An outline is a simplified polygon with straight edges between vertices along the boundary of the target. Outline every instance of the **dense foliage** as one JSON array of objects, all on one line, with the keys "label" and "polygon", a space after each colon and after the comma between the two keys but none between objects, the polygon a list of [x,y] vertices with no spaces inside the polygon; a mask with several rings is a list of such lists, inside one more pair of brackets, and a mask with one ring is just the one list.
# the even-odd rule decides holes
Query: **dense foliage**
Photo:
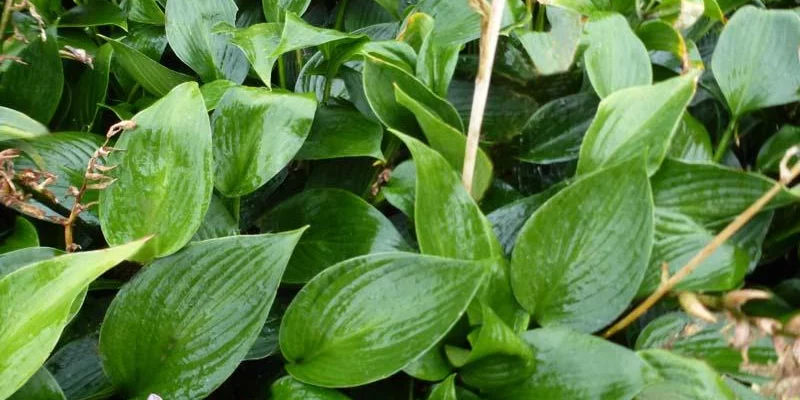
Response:
[{"label": "dense foliage", "polygon": [[[800,190],[791,189],[800,138],[800,9],[793,0],[527,0],[345,0],[4,0],[0,22],[0,399],[432,399],[790,399],[800,396],[800,276]],[[480,126],[480,148],[470,148],[470,135]],[[479,88],[492,77],[487,100]]]}]

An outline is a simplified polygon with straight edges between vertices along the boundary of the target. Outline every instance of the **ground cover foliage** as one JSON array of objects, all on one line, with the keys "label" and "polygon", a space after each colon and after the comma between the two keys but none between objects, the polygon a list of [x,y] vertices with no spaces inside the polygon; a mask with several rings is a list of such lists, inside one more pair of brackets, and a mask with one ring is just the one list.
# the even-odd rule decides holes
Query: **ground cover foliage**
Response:
[{"label": "ground cover foliage", "polygon": [[232,0],[4,0],[0,30],[0,399],[430,399],[788,399],[800,397],[800,276],[798,266],[800,191],[793,188],[800,137],[800,8],[792,0],[494,0]]}]

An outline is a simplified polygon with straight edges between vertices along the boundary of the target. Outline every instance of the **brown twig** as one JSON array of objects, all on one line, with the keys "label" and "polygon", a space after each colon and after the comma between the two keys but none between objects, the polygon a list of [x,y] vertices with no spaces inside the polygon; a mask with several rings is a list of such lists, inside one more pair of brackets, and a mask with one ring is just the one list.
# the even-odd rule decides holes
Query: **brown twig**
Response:
[{"label": "brown twig", "polygon": [[111,126],[107,132],[105,141],[95,152],[88,162],[81,188],[70,187],[70,194],[76,198],[70,211],[70,215],[64,223],[65,248],[67,252],[73,252],[79,249],[78,245],[74,243],[73,232],[73,226],[80,214],[87,209],[97,204],[97,202],[93,202],[86,204],[82,204],[82,198],[87,190],[101,190],[112,184],[115,180],[103,174],[103,173],[111,170],[117,166],[108,167],[98,164],[99,159],[104,158],[116,149],[109,147],[109,143],[112,138],[123,131],[133,129],[136,125],[134,121],[130,120],[125,120]]},{"label": "brown twig", "polygon": [[800,147],[796,146],[787,151],[781,163],[781,175],[779,181],[768,191],[737,217],[728,225],[707,245],[674,275],[660,284],[656,291],[627,315],[603,333],[603,337],[608,338],[625,328],[641,316],[673,289],[685,278],[689,275],[720,246],[738,231],[758,213],[787,185],[797,178],[800,173],[800,162],[796,162],[793,167],[788,168],[789,161],[800,154]]},{"label": "brown twig", "polygon": [[484,0],[470,0],[471,5],[477,10],[482,17],[479,66],[476,80],[468,132],[462,175],[462,180],[467,191],[471,194],[473,184],[477,154],[480,140],[480,135],[488,94],[498,39],[502,23],[502,17],[506,1],[492,1],[491,9]]},{"label": "brown twig", "polygon": [[0,46],[5,39],[5,31],[7,27],[10,18],[14,0],[5,0],[2,13],[2,16],[0,16]]}]

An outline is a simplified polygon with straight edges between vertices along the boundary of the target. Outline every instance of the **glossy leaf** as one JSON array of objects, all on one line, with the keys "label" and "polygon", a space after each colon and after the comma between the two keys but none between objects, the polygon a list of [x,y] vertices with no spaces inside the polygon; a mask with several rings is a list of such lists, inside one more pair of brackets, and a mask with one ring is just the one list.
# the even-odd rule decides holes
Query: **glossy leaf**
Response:
[{"label": "glossy leaf", "polygon": [[[682,313],[669,313],[649,323],[638,337],[635,346],[636,350],[661,348],[669,350],[673,353],[687,357],[697,358],[705,361],[718,372],[728,374],[734,377],[746,379],[753,377],[751,373],[740,369],[743,359],[740,351],[730,346],[728,337],[722,330],[728,323],[721,314],[717,323],[712,324],[699,320],[694,319]],[[751,363],[755,365],[762,365],[774,362],[777,358],[770,339],[766,337],[760,337],[749,343],[748,356]]]},{"label": "glossy leaf", "polygon": [[695,73],[684,76],[670,79],[654,85],[631,88],[617,92],[601,102],[594,120],[586,133],[581,147],[577,173],[582,174],[595,171],[605,166],[615,165],[632,157],[647,155],[647,171],[649,175],[655,172],[665,157],[675,132],[678,127],[685,110],[695,92],[696,78]]},{"label": "glossy leaf", "polygon": [[196,82],[177,86],[166,96],[135,116],[136,128],[122,133],[115,146],[126,151],[112,153],[107,163],[120,166],[108,174],[117,181],[100,193],[100,220],[105,239],[112,244],[125,243],[135,238],[155,234],[156,236],[136,258],[140,261],[147,261],[176,252],[187,243],[197,231],[207,210],[212,192],[212,149],[211,132],[204,103]]},{"label": "glossy leaf", "polygon": [[219,23],[234,24],[238,8],[234,0],[176,0],[167,2],[166,11],[166,33],[170,46],[178,57],[198,74],[203,81],[209,82],[219,79],[227,79],[240,84],[247,75],[248,67],[247,61],[243,53],[235,46],[231,44],[226,36],[212,33],[212,28]]},{"label": "glossy leaf", "polygon": [[274,382],[270,388],[271,398],[275,400],[348,400],[350,398],[333,389],[324,388],[306,384],[293,378],[289,375]]},{"label": "glossy leaf", "polygon": [[108,25],[115,25],[127,31],[127,20],[123,10],[115,4],[105,0],[89,0],[84,4],[80,4],[72,8],[62,15],[59,21],[59,27],[86,27]]},{"label": "glossy leaf", "polygon": [[20,112],[10,108],[0,107],[0,142],[7,140],[18,139],[29,139],[48,134],[48,128],[35,120]]},{"label": "glossy leaf", "polygon": [[282,203],[264,216],[260,225],[264,231],[284,231],[309,225],[309,229],[300,241],[290,261],[283,279],[290,283],[305,283],[331,265],[354,257],[373,253],[408,250],[409,248],[400,234],[388,219],[364,200],[346,191],[334,189],[315,189],[306,191]]},{"label": "glossy leaf", "polygon": [[584,55],[584,61],[587,74],[596,92],[602,99],[617,91],[628,87],[652,84],[652,73],[648,52],[644,45],[630,28],[627,21],[621,14],[605,14],[600,16],[590,19],[585,28],[586,39],[589,46]]},{"label": "glossy leaf", "polygon": [[129,19],[132,21],[149,24],[160,25],[164,25],[165,21],[164,13],[158,5],[156,0],[124,0],[119,3],[120,5]]},{"label": "glossy leaf", "polygon": [[54,347],[67,322],[72,304],[78,294],[104,272],[124,260],[131,257],[142,248],[143,240],[105,250],[71,254],[32,263],[0,279],[0,298],[4,298],[4,306],[0,311],[4,323],[0,328],[0,368],[0,398],[6,398],[20,388],[38,370]]},{"label": "glossy leaf", "polygon": [[173,71],[153,60],[144,54],[133,48],[119,41],[107,39],[108,43],[113,47],[116,61],[120,63],[121,67],[129,74],[146,90],[152,94],[158,96],[165,96],[175,87],[183,83],[193,80],[192,77]]},{"label": "glossy leaf", "polygon": [[210,111],[215,109],[226,92],[230,89],[237,86],[235,83],[224,79],[220,79],[203,85],[200,88],[202,94],[207,108]]},{"label": "glossy leaf", "polygon": [[17,250],[26,248],[37,247],[39,246],[39,240],[37,231],[34,225],[22,216],[16,216],[13,232],[10,235],[5,237],[0,240],[0,254],[8,253]]},{"label": "glossy leaf", "polygon": [[278,336],[282,315],[275,314],[275,305],[271,311],[256,338],[245,357],[244,360],[260,360],[268,357],[278,352],[279,348]]},{"label": "glossy leaf", "polygon": [[565,72],[572,66],[577,52],[584,24],[579,13],[562,8],[549,7],[545,10],[552,29],[547,32],[523,31],[517,33],[517,37],[536,66],[537,71],[543,75],[547,75]]},{"label": "glossy leaf", "polygon": [[539,208],[525,224],[520,232],[512,257],[511,270],[511,283],[515,296],[542,326],[563,325],[585,332],[593,332],[610,323],[625,310],[634,296],[645,273],[653,239],[653,206],[649,183],[642,158],[636,158],[613,167],[602,170],[579,180],[557,194]]},{"label": "glossy leaf", "polygon": [[519,158],[524,161],[540,164],[549,164],[577,159],[584,136],[594,118],[598,104],[598,98],[592,93],[579,93],[557,99],[542,106],[528,121],[522,129],[520,141],[521,152]]},{"label": "glossy leaf", "polygon": [[545,399],[633,399],[644,386],[647,378],[652,376],[652,369],[631,351],[618,345],[593,336],[582,334],[563,328],[542,328],[526,332],[522,337],[531,347],[536,356],[536,368],[533,374],[525,381],[489,391],[487,398],[509,400]]},{"label": "glossy leaf", "polygon": [[57,41],[52,32],[48,32],[46,40],[38,36],[31,39],[29,44],[17,55],[25,64],[13,62],[0,76],[0,106],[7,107],[18,111],[43,124],[48,124],[55,114],[63,90],[64,76],[61,62],[58,55],[59,47]]},{"label": "glossy leaf", "polygon": [[365,117],[354,108],[339,106],[325,106],[317,109],[309,135],[295,158],[311,160],[350,157],[372,157],[380,160],[384,158],[381,148],[381,144],[383,137],[383,129],[380,124]]},{"label": "glossy leaf", "polygon": [[64,392],[68,400],[99,397],[112,391],[111,383],[104,372],[99,352],[97,338],[93,336],[86,336],[67,343],[61,347],[50,357],[45,365],[52,374]]},{"label": "glossy leaf", "polygon": [[794,102],[800,100],[800,60],[796,51],[800,45],[800,15],[790,10],[761,10],[754,7],[744,7],[734,14],[720,36],[711,62],[714,75],[734,117],[759,109]]},{"label": "glossy leaf", "polygon": [[776,172],[779,170],[780,162],[788,149],[800,143],[800,127],[791,125],[784,125],[778,132],[771,136],[762,146],[758,153],[756,161],[756,167],[763,172]]},{"label": "glossy leaf", "polygon": [[236,197],[252,193],[276,175],[291,161],[302,146],[310,131],[316,108],[316,101],[307,95],[285,94],[261,88],[234,87],[227,91],[218,105],[211,118],[213,133],[215,168],[215,186],[225,196]]},{"label": "glossy leaf", "polygon": [[46,368],[40,368],[16,393],[9,398],[9,400],[67,400],[57,382]]},{"label": "glossy leaf", "polygon": [[311,2],[311,0],[262,0],[263,13],[268,22],[283,22],[287,11],[300,16],[302,16]]},{"label": "glossy leaf", "polygon": [[95,121],[99,108],[99,104],[106,103],[113,49],[112,45],[106,44],[101,46],[93,62],[93,68],[86,68],[81,74],[75,86],[77,89],[73,95],[70,109],[66,117],[66,126],[78,131],[90,131]]},{"label": "glossy leaf", "polygon": [[398,371],[436,344],[450,329],[464,312],[489,272],[490,261],[472,262],[403,253],[384,253],[355,258],[336,265],[319,274],[302,289],[287,310],[280,330],[280,344],[284,357],[288,360],[287,371],[298,380],[325,387],[344,387],[361,385],[381,379]]},{"label": "glossy leaf", "polygon": [[680,356],[664,350],[653,349],[638,352],[639,356],[652,367],[658,375],[654,383],[648,385],[637,397],[644,400],[649,399],[728,399],[733,400],[737,398],[731,389],[727,387],[721,376],[704,362],[697,360]]},{"label": "glossy leaf", "polygon": [[420,357],[410,363],[403,368],[403,372],[414,378],[426,381],[435,382],[441,381],[453,373],[453,366],[447,360],[443,348],[447,346],[442,344],[438,344],[426,352]]},{"label": "glossy leaf", "polygon": [[104,366],[115,385],[126,398],[144,399],[152,392],[169,399],[189,399],[204,398],[230,375],[246,355],[266,319],[288,260],[303,231],[299,230],[273,235],[239,236],[193,243],[177,254],[157,261],[121,290],[112,303],[102,326],[100,346]]},{"label": "glossy leaf", "polygon": [[239,225],[237,219],[226,206],[223,199],[214,193],[211,198],[208,209],[202,223],[193,238],[194,241],[198,241],[237,235],[239,232]]},{"label": "glossy leaf", "polygon": [[687,112],[683,116],[679,125],[674,135],[671,146],[666,156],[689,162],[712,162],[713,151],[709,134],[705,127],[700,122]]},{"label": "glossy leaf", "polygon": [[536,194],[510,203],[491,212],[487,217],[492,225],[495,234],[504,250],[505,256],[511,256],[512,252],[517,240],[520,231],[526,222],[534,213],[541,206],[561,189],[562,184],[541,193]]},{"label": "glossy leaf", "polygon": [[[397,103],[410,110],[416,118],[431,148],[441,154],[450,164],[454,170],[460,171],[463,166],[467,137],[454,127],[446,123],[422,103],[416,100],[398,86],[395,86],[395,95]],[[482,198],[492,181],[493,167],[492,162],[482,149],[478,149],[472,193],[473,197],[478,200]]]},{"label": "glossy leaf", "polygon": [[56,249],[44,247],[28,247],[0,254],[0,261],[3,261],[0,265],[0,278],[1,278],[21,268],[33,263],[50,259],[64,253]]},{"label": "glossy leaf", "polygon": [[381,192],[388,202],[401,211],[408,217],[413,219],[414,215],[414,206],[416,195],[416,169],[412,160],[408,160],[401,163],[392,170],[389,180],[385,186],[383,186]]},{"label": "glossy leaf", "polygon": [[415,134],[421,131],[412,113],[396,101],[395,87],[399,88],[418,102],[427,107],[430,113],[440,118],[443,122],[459,131],[463,131],[463,124],[459,115],[452,105],[435,94],[416,78],[399,66],[375,56],[366,56],[363,74],[364,88],[370,107],[384,125],[391,128],[407,134]]},{"label": "glossy leaf", "polygon": [[627,0],[618,1],[602,0],[546,0],[543,4],[567,9],[588,16],[601,16],[606,14],[611,11],[618,12],[624,14],[635,9],[635,2]]},{"label": "glossy leaf", "polygon": [[434,386],[430,394],[427,398],[427,400],[457,400],[457,397],[455,387],[455,379],[456,375],[454,373],[442,382]]}]

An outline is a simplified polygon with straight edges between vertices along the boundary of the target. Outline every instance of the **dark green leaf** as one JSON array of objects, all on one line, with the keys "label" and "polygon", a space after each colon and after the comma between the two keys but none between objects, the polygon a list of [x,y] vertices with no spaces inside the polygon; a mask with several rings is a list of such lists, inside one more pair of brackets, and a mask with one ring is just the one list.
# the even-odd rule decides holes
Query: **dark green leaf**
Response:
[{"label": "dark green leaf", "polygon": [[81,74],[74,87],[71,105],[64,124],[70,129],[78,131],[91,131],[98,113],[99,105],[106,102],[113,49],[112,44],[104,44],[99,50],[94,59],[92,68],[86,68]]},{"label": "dark green leaf", "polygon": [[537,32],[528,30],[517,32],[517,37],[536,66],[537,71],[543,75],[547,75],[565,72],[570,69],[574,61],[583,29],[584,23],[580,14],[563,8],[549,7],[545,10],[552,29],[548,32]]},{"label": "dark green leaf", "polygon": [[302,16],[311,2],[311,0],[262,0],[263,13],[268,22],[283,22],[287,11],[300,16]]},{"label": "dark green leaf", "polygon": [[544,105],[531,117],[522,129],[520,160],[540,164],[549,164],[577,159],[583,137],[593,120],[598,106],[598,99],[593,93],[580,93],[560,98]]},{"label": "dark green leaf", "polygon": [[137,257],[138,261],[147,261],[174,253],[190,241],[200,226],[209,204],[212,191],[212,147],[211,130],[202,96],[197,83],[186,83],[176,87],[167,95],[134,117],[135,128],[122,134],[115,146],[125,150],[112,153],[108,161],[110,165],[120,166],[108,174],[118,180],[100,193],[100,217],[103,234],[110,244],[122,244],[139,237],[155,234],[156,236]]},{"label": "dark green leaf", "polygon": [[28,139],[40,136],[47,135],[48,131],[47,127],[35,120],[20,112],[13,109],[0,106],[0,142],[7,140],[18,139]]},{"label": "dark green leaf", "polygon": [[376,209],[360,198],[346,191],[334,189],[307,190],[283,203],[264,216],[260,225],[263,231],[283,231],[310,225],[309,229],[298,244],[283,279],[290,283],[304,283],[332,265],[350,258],[371,253],[408,250],[408,246],[391,222]]},{"label": "dark green leaf", "polygon": [[443,380],[449,375],[453,373],[453,369],[446,359],[444,353],[442,344],[438,344],[426,352],[420,357],[404,367],[403,372],[417,379],[426,381],[437,382]]},{"label": "dark green leaf", "polygon": [[787,150],[793,146],[800,144],[800,127],[791,125],[784,125],[779,131],[772,136],[764,143],[759,151],[756,162],[756,167],[763,172],[778,172],[780,163]]},{"label": "dark green leaf", "polygon": [[675,133],[669,150],[667,156],[677,159],[689,162],[712,162],[713,151],[709,134],[705,127],[700,122],[687,112],[683,116],[679,125]]},{"label": "dark green leaf", "polygon": [[80,4],[72,8],[63,14],[59,22],[59,27],[87,27],[107,25],[114,25],[118,26],[124,30],[127,30],[127,20],[123,10],[115,4],[105,0],[88,0],[84,4]]},{"label": "dark green leaf", "polygon": [[120,5],[127,15],[129,20],[148,24],[161,25],[165,25],[165,18],[164,13],[158,5],[156,0],[121,0]]},{"label": "dark green leaf", "polygon": [[599,97],[604,98],[621,89],[642,85],[649,85],[652,81],[652,72],[648,52],[644,45],[630,28],[627,21],[621,14],[606,14],[590,19],[585,28],[589,47],[584,54],[584,61],[587,74]]},{"label": "dark green leaf", "polygon": [[175,87],[185,82],[193,81],[192,77],[173,71],[150,58],[141,52],[119,41],[111,39],[107,39],[108,43],[112,46],[114,50],[115,58],[126,72],[132,76],[134,80],[150,93],[157,96],[165,96]]},{"label": "dark green leaf", "polygon": [[59,46],[53,33],[49,32],[45,41],[40,37],[33,38],[26,48],[17,55],[25,64],[7,61],[11,65],[0,76],[0,106],[11,108],[23,113],[45,125],[49,123],[56,111],[63,90],[64,76],[61,61],[58,54]]},{"label": "dark green leaf", "polygon": [[581,147],[577,173],[582,174],[595,171],[605,166],[615,165],[632,157],[647,155],[647,171],[649,175],[656,171],[665,157],[686,108],[695,92],[697,74],[691,73],[684,76],[670,79],[653,85],[629,88],[613,94],[601,102],[594,120],[586,133]]},{"label": "dark green leaf", "polygon": [[224,196],[237,197],[251,193],[266,183],[287,166],[301,148],[311,128],[316,108],[316,100],[306,95],[280,93],[261,88],[234,87],[227,91],[218,105],[211,118],[213,133],[215,168],[215,186]]},{"label": "dark green leaf", "polygon": [[121,261],[132,256],[142,248],[144,241],[137,241],[124,246],[98,251],[71,254],[32,263],[0,279],[0,298],[4,298],[4,306],[0,311],[0,320],[5,321],[0,327],[0,371],[0,398],[6,398],[20,388],[39,369],[55,346],[58,339],[68,320],[74,300],[92,281]]},{"label": "dark green leaf", "polygon": [[521,199],[506,205],[495,210],[487,216],[500,243],[503,248],[505,255],[510,257],[517,240],[518,234],[527,220],[533,215],[535,211],[560,190],[563,187],[560,185],[553,188],[532,196]]},{"label": "dark green leaf", "polygon": [[47,369],[51,372],[69,400],[74,400],[95,398],[104,393],[109,393],[112,388],[109,379],[104,372],[99,352],[97,337],[87,336],[67,343],[52,355],[46,364]]},{"label": "dark green leaf", "polygon": [[113,301],[102,326],[100,345],[104,366],[115,385],[126,398],[145,399],[151,392],[170,399],[191,399],[204,398],[227,378],[244,358],[264,324],[288,260],[303,230],[299,230],[273,235],[239,236],[193,243],[177,254],[154,262],[135,279],[123,288]]},{"label": "dark green leaf", "polygon": [[413,219],[414,215],[414,206],[416,195],[416,169],[413,160],[408,160],[401,163],[392,170],[389,180],[385,186],[383,186],[381,192],[388,202],[401,211],[408,217]]},{"label": "dark green leaf", "polygon": [[293,378],[289,375],[274,382],[270,388],[271,398],[275,400],[349,400],[350,398],[333,389],[324,388],[306,384]]},{"label": "dark green leaf", "polygon": [[237,219],[226,206],[223,201],[218,195],[214,194],[211,198],[208,208],[202,223],[192,240],[198,241],[237,235],[239,232],[239,224]]},{"label": "dark green leaf", "polygon": [[800,15],[791,10],[762,10],[751,6],[744,7],[735,13],[726,26],[719,38],[712,61],[714,75],[735,117],[757,109],[784,104],[800,100],[800,60],[796,51],[800,45]]},{"label": "dark green leaf", "polygon": [[258,360],[266,358],[278,352],[279,348],[279,329],[282,317],[283,316],[275,313],[275,305],[266,320],[252,345],[244,359],[245,360]]},{"label": "dark green leaf", "polygon": [[610,168],[604,169],[577,181],[551,198],[534,213],[520,232],[511,262],[511,283],[515,296],[542,326],[565,325],[586,332],[593,332],[611,322],[625,310],[635,294],[644,276],[653,240],[653,204],[643,158],[636,158]]},{"label": "dark green leaf", "polygon": [[39,246],[39,240],[36,228],[25,218],[20,216],[16,216],[15,223],[13,231],[10,235],[0,240],[0,254],[7,253],[26,248],[37,247]]},{"label": "dark green leaf", "polygon": [[383,129],[380,124],[365,117],[354,108],[339,106],[326,106],[317,109],[309,135],[296,157],[300,159],[326,159],[348,157],[372,157],[380,160],[384,159],[381,148],[381,144],[383,137]]},{"label": "dark green leaf", "polygon": [[307,284],[296,297],[285,314],[280,333],[281,350],[288,361],[287,371],[298,380],[326,387],[344,387],[361,385],[384,378],[398,371],[432,347],[444,336],[462,315],[488,274],[493,261],[473,262],[403,253],[385,253],[350,259],[324,271]]},{"label": "dark green leaf", "polygon": [[57,382],[46,368],[41,368],[15,393],[8,400],[66,400],[65,394],[62,391]]},{"label": "dark green leaf", "polygon": [[235,24],[236,15],[238,8],[233,0],[172,0],[167,3],[166,12],[166,32],[170,46],[178,57],[198,74],[204,82],[209,82],[219,79],[227,79],[236,83],[241,83],[247,75],[248,69],[247,61],[243,53],[229,42],[229,37],[212,33],[212,28],[219,23]]},{"label": "dark green leaf", "polygon": [[688,51],[683,37],[679,31],[670,24],[661,20],[650,20],[645,22],[636,29],[636,34],[648,50],[653,51],[665,51],[670,53],[680,60],[688,62]]},{"label": "dark green leaf", "polygon": [[[509,85],[501,85],[495,84],[490,87],[482,128],[482,141],[489,142],[506,142],[520,134],[525,124],[538,107],[538,103],[527,91],[517,89]],[[452,81],[448,93],[447,100],[452,103],[465,123],[471,118],[472,101],[474,94],[474,82],[455,79],[457,80]]]}]

